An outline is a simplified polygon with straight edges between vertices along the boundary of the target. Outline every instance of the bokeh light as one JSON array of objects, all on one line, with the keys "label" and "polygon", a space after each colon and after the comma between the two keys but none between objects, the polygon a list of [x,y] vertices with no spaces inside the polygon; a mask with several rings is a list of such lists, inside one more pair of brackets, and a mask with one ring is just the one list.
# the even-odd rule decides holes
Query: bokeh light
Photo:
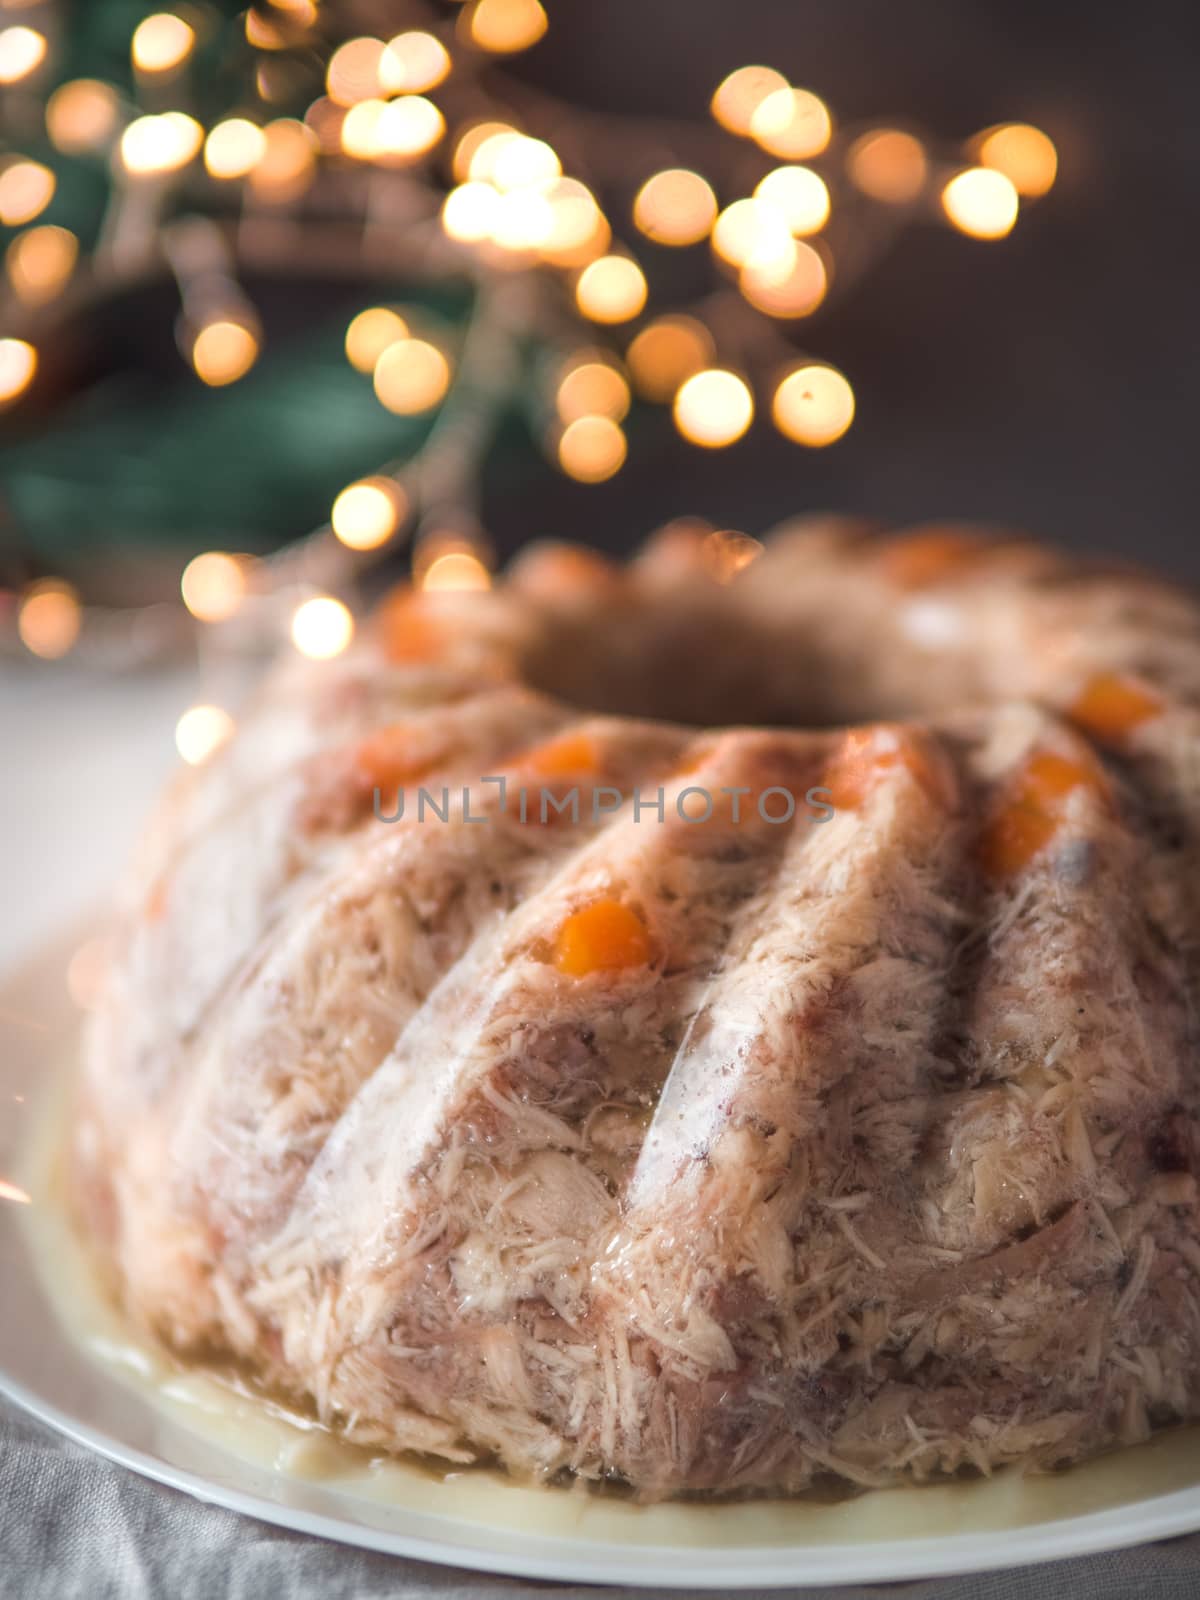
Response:
[{"label": "bokeh light", "polygon": [[543,260],[564,268],[581,267],[603,256],[611,244],[611,229],[592,192],[578,179],[564,177],[556,181],[545,193],[553,213],[550,234],[540,248]]},{"label": "bokeh light", "polygon": [[746,382],[733,371],[710,367],[690,377],[683,383],[675,397],[673,409],[674,420],[679,431],[690,442],[709,448],[721,448],[734,443],[746,433],[754,417],[753,396]]},{"label": "bokeh light", "polygon": [[195,556],[185,567],[180,580],[181,595],[189,612],[200,621],[214,623],[226,620],[238,612],[246,593],[246,564],[227,552],[209,551]]},{"label": "bokeh light", "polygon": [[0,168],[0,224],[11,227],[20,226],[34,219],[44,211],[54,196],[56,185],[55,175],[51,169],[36,161],[20,159]]},{"label": "bokeh light", "polygon": [[191,361],[197,375],[209,387],[222,387],[236,382],[255,364],[259,351],[259,343],[255,332],[243,323],[227,319],[217,319],[203,326],[196,335],[191,349]]},{"label": "bokeh light", "polygon": [[389,42],[378,63],[378,81],[384,93],[426,92],[444,81],[451,69],[451,58],[444,45],[433,35],[422,30],[410,30],[398,35]]},{"label": "bokeh light", "polygon": [[717,215],[717,201],[711,186],[700,174],[687,169],[674,168],[657,172],[642,185],[635,198],[633,210],[634,222],[641,232],[657,243],[679,247],[693,244],[709,235]]},{"label": "bokeh light", "polygon": [[793,236],[802,237],[815,233],[823,227],[830,214],[830,197],[828,188],[819,174],[804,166],[788,165],[775,168],[763,178],[754,190],[755,199],[774,208],[783,217]]},{"label": "bokeh light", "polygon": [[803,160],[821,153],[828,146],[832,133],[832,120],[824,101],[810,91],[791,86],[775,90],[764,98],[754,110],[750,124],[751,135],[762,148],[786,161]]},{"label": "bokeh light", "polygon": [[445,133],[445,120],[440,110],[426,97],[414,94],[402,96],[386,104],[373,122],[370,153],[373,158],[386,161],[403,162],[418,158],[433,148]]},{"label": "bokeh light", "polygon": [[718,217],[712,233],[712,246],[716,254],[730,265],[742,267],[752,260],[760,271],[775,270],[781,277],[789,270],[794,259],[794,241],[785,215],[775,206],[755,198],[743,198],[726,207]]},{"label": "bokeh light", "polygon": [[801,240],[794,243],[794,257],[786,273],[771,269],[763,270],[750,263],[739,272],[739,286],[746,299],[757,309],[768,315],[781,319],[802,317],[812,314],[825,298],[828,288],[828,275],[825,261],[817,249]]},{"label": "bokeh light", "polygon": [[523,253],[539,250],[549,238],[553,227],[554,218],[551,203],[545,194],[537,190],[516,190],[497,196],[499,201],[491,233],[492,240],[500,248],[508,252]]},{"label": "bokeh light", "polygon": [[558,383],[555,401],[557,413],[561,421],[566,424],[588,416],[602,416],[618,422],[627,414],[630,403],[629,387],[623,375],[610,363],[601,359],[582,359],[568,367]]},{"label": "bokeh light", "polygon": [[448,237],[464,243],[477,243],[489,237],[496,226],[502,198],[491,184],[469,180],[458,185],[448,193],[442,207],[442,222]]},{"label": "bokeh light", "polygon": [[365,551],[379,548],[394,535],[408,509],[407,499],[398,484],[388,478],[372,477],[348,486],[335,499],[331,513],[331,525],[338,540],[350,549]]},{"label": "bokeh light", "polygon": [[342,654],[352,641],[355,629],[354,620],[349,610],[341,601],[329,596],[318,596],[305,601],[297,608],[292,618],[291,633],[292,642],[300,653],[314,660],[328,660]]},{"label": "bokeh light", "polygon": [[204,138],[203,128],[195,119],[182,112],[170,111],[157,115],[145,115],[134,120],[125,128],[120,141],[121,160],[127,172],[134,176],[162,174],[180,169],[191,161],[200,149]]},{"label": "bokeh light", "polygon": [[38,362],[37,353],[33,345],[24,340],[13,338],[0,338],[0,408],[13,403],[28,389],[36,374]]},{"label": "bokeh light", "polygon": [[782,74],[767,66],[752,65],[739,68],[729,74],[718,87],[713,96],[710,108],[714,117],[727,131],[743,137],[751,136],[751,124],[754,113],[770,94],[788,88],[787,81]]},{"label": "bokeh light", "polygon": [[961,233],[980,239],[996,239],[1006,236],[1016,223],[1019,209],[1018,192],[1010,179],[1001,172],[985,167],[975,167],[957,174],[943,188],[941,199],[946,216]]},{"label": "bokeh light", "polygon": [[646,280],[639,266],[631,258],[607,254],[593,262],[582,271],[576,285],[576,302],[581,313],[592,321],[605,324],[616,324],[632,319],[643,309],[647,296]]},{"label": "bokeh light", "polygon": [[502,192],[525,187],[548,184],[562,175],[561,163],[555,150],[545,141],[512,132],[492,136],[481,145],[471,166],[471,176],[486,177]]},{"label": "bokeh light", "polygon": [[210,704],[201,704],[192,707],[179,718],[175,731],[176,747],[183,760],[190,765],[197,766],[207,761],[233,734],[235,725],[232,716],[221,707]]},{"label": "bokeh light", "polygon": [[62,153],[77,154],[98,149],[107,144],[115,134],[119,111],[117,93],[111,85],[94,79],[76,79],[61,85],[48,99],[45,115],[47,131],[52,142]]},{"label": "bokeh light", "polygon": [[1035,198],[1044,195],[1052,188],[1057,176],[1058,162],[1057,152],[1053,142],[1042,130],[1027,124],[1005,124],[985,131],[977,141],[977,157],[982,166],[1002,172],[1013,184],[1019,195]]},{"label": "bokeh light", "polygon": [[486,142],[498,134],[511,134],[515,131],[510,124],[494,120],[485,120],[470,125],[461,132],[456,143],[452,159],[453,175],[461,182],[473,176],[485,178],[490,175],[486,173],[472,174],[472,164],[478,152]]},{"label": "bokeh light", "polygon": [[44,225],[26,230],[11,242],[5,257],[6,271],[15,295],[25,304],[32,306],[44,303],[59,293],[73,272],[78,256],[78,239],[69,231],[59,226]]},{"label": "bokeh light", "polygon": [[880,129],[863,134],[853,142],[847,154],[847,171],[853,183],[865,194],[887,204],[908,204],[920,194],[927,180],[928,162],[922,142],[911,134],[896,129]]},{"label": "bokeh light", "polygon": [[250,187],[259,198],[283,205],[296,198],[307,188],[315,166],[317,139],[311,129],[295,119],[281,118],[272,121],[263,128],[266,149],[249,176]]},{"label": "bokeh light", "polygon": [[853,390],[843,374],[828,365],[810,363],[797,367],[787,374],[776,388],[772,404],[773,420],[782,433],[794,441],[812,447],[826,446],[841,438],[849,428],[856,414]]},{"label": "bokeh light", "polygon": [[418,582],[421,590],[435,592],[456,592],[485,591],[491,588],[492,579],[487,567],[479,556],[464,548],[445,548],[446,541],[432,540],[423,554]]},{"label": "bokeh light", "polygon": [[474,0],[463,15],[470,40],[481,49],[493,54],[510,54],[530,48],[545,34],[549,20],[539,0]]},{"label": "bokeh light", "polygon": [[418,414],[438,404],[448,389],[451,375],[449,363],[441,350],[427,341],[414,338],[403,338],[387,346],[374,367],[374,386],[377,397],[387,410],[400,415]]},{"label": "bokeh light", "polygon": [[230,118],[216,124],[208,134],[204,147],[204,163],[210,175],[218,179],[233,179],[243,177],[253,170],[266,154],[267,140],[261,128],[244,118]]},{"label": "bokeh light", "polygon": [[22,642],[31,653],[45,659],[57,659],[66,655],[77,641],[82,625],[82,613],[77,593],[71,585],[57,580],[47,580],[33,585],[22,599],[18,613],[18,633]]},{"label": "bokeh light", "polygon": [[365,309],[354,317],[348,327],[345,340],[345,350],[351,365],[361,372],[372,374],[380,357],[389,346],[409,336],[409,329],[405,320],[393,308],[377,306]]},{"label": "bokeh light", "polygon": [[626,352],[627,363],[638,393],[651,402],[662,403],[670,401],[684,381],[711,363],[715,353],[712,338],[706,326],[695,318],[681,314],[661,317],[640,330]]},{"label": "bokeh light", "polygon": [[575,418],[562,432],[558,445],[558,458],[561,468],[569,476],[584,483],[599,483],[612,477],[624,463],[627,452],[625,435],[618,423],[608,416],[586,415]]},{"label": "bokeh light", "polygon": [[0,85],[11,85],[33,73],[44,61],[47,51],[47,40],[41,33],[26,26],[19,25],[0,29]]},{"label": "bokeh light", "polygon": [[329,97],[339,105],[350,107],[378,95],[381,89],[381,67],[386,47],[381,39],[367,37],[359,37],[348,40],[337,48],[330,58],[326,71],[326,87]]},{"label": "bokeh light", "polygon": [[151,74],[173,70],[186,60],[195,45],[195,33],[191,26],[179,16],[168,13],[157,13],[144,18],[137,27],[132,37],[131,54],[134,66],[143,73]]}]

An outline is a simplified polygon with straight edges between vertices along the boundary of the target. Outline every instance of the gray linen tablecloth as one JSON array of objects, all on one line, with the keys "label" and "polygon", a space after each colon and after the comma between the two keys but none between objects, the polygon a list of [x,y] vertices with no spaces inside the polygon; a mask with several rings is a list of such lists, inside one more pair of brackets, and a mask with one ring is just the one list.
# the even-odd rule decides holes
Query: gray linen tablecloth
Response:
[{"label": "gray linen tablecloth", "polygon": [[[667,1597],[686,1591],[615,1589],[494,1577],[358,1550],[290,1532],[194,1500],[90,1454],[0,1403],[0,1595],[6,1600],[153,1600],[376,1600],[385,1597],[441,1597],[445,1600],[500,1600],[504,1596],[569,1597],[592,1595]],[[828,1594],[846,1600],[1047,1600],[1195,1600],[1200,1594],[1200,1540],[1197,1536],[1065,1562],[958,1578],[833,1590],[768,1591],[775,1596]]]}]

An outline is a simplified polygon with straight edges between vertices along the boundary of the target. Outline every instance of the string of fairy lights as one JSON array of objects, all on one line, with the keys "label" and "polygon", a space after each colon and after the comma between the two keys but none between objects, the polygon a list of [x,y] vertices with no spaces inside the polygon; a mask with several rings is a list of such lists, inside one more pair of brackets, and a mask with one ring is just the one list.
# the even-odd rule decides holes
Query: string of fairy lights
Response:
[{"label": "string of fairy lights", "polygon": [[[540,349],[529,410],[550,460],[576,481],[599,484],[620,471],[628,452],[626,424],[633,400],[667,408],[682,440],[708,451],[733,447],[762,412],[785,437],[808,449],[832,445],[854,422],[855,394],[845,374],[798,347],[795,330],[831,296],[851,288],[902,225],[939,220],[976,239],[1001,239],[1057,177],[1053,141],[1026,123],[989,127],[956,150],[937,150],[914,129],[887,125],[839,129],[825,101],[766,65],[740,66],[716,86],[707,127],[607,116],[566,105],[504,73],[503,60],[536,45],[549,24],[541,0],[262,0],[233,19],[201,0],[142,16],[129,37],[131,91],[99,78],[63,78],[56,66],[66,24],[54,0],[5,0],[0,20],[0,123],[12,152],[0,158],[0,225],[10,230],[0,299],[0,409],[18,408],[36,394],[43,353],[68,314],[166,271],[179,287],[178,345],[199,382],[216,388],[238,383],[260,358],[264,331],[238,270],[295,261],[418,285],[456,276],[473,286],[466,328],[441,323],[424,305],[371,304],[345,330],[345,357],[390,414],[433,420],[423,445],[337,494],[325,525],[267,559],[207,550],[187,563],[177,604],[117,612],[84,603],[67,581],[34,582],[0,611],[0,642],[47,659],[90,647],[105,659],[153,651],[195,635],[202,653],[231,633],[268,642],[286,632],[304,655],[332,658],[351,643],[353,583],[361,568],[412,535],[414,582],[428,588],[487,586],[491,559],[477,499],[480,472],[514,383],[531,382],[517,352]],[[32,128],[62,157],[104,158],[112,181],[106,212],[94,243],[42,218],[56,193],[56,169],[18,149]],[[202,118],[198,76],[232,29],[249,65],[239,104]],[[702,293],[682,302],[660,263],[688,250],[708,256]],[[180,746],[205,751],[228,731],[226,714],[207,705]]]}]

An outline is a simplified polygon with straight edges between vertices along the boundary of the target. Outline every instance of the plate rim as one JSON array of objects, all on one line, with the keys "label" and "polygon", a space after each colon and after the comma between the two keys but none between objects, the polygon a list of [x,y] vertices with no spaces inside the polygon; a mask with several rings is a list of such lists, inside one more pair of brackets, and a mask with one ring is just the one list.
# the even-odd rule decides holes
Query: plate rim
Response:
[{"label": "plate rim", "polygon": [[[881,1541],[875,1546],[860,1544],[740,1546],[704,1546],[702,1566],[685,1567],[680,1558],[698,1560],[690,1546],[649,1544],[632,1546],[538,1532],[538,1540],[563,1547],[561,1553],[522,1555],[458,1545],[446,1540],[387,1530],[275,1501],[240,1488],[220,1484],[154,1456],[68,1414],[0,1368],[0,1395],[57,1433],[123,1467],[202,1502],[302,1533],[359,1548],[504,1576],[609,1584],[637,1582],[654,1588],[724,1588],[797,1583],[796,1563],[804,1562],[803,1587],[911,1580],[1021,1568],[1160,1541],[1200,1531],[1200,1488],[1184,1488],[1138,1502],[1019,1529]],[[1007,1531],[1021,1535],[1010,1556],[990,1550],[988,1542],[1003,1540]],[[668,1573],[646,1568],[646,1558],[673,1562]],[[597,1577],[591,1561],[603,1561],[605,1576]]]},{"label": "plate rim", "polygon": [[[429,1523],[430,1533],[382,1526],[360,1518],[275,1499],[243,1484],[218,1480],[126,1440],[56,1402],[44,1385],[15,1375],[0,1352],[0,1395],[52,1431],[116,1464],[204,1503],[337,1544],[473,1571],[518,1578],[703,1590],[896,1582],[1014,1569],[1119,1549],[1200,1532],[1200,1483],[1038,1523],[857,1542],[728,1544],[630,1543],[538,1529],[529,1536],[529,1550],[505,1546],[509,1530],[452,1510],[441,1513],[398,1504],[395,1509],[408,1520]],[[0,994],[7,1003],[16,989],[64,970],[64,955],[96,925],[91,918],[0,976]],[[97,1381],[149,1411],[158,1411],[151,1394],[140,1394],[65,1329],[50,1296],[40,1293],[37,1304]],[[13,1135],[13,1149],[27,1158],[48,1102],[62,1086],[63,1065],[57,1058],[47,1064]],[[19,1263],[38,1281],[32,1230],[17,1225]],[[59,1052],[77,1030],[77,1016],[38,1043],[38,1050]],[[233,1450],[222,1448],[231,1465],[250,1475],[257,1470]],[[296,1477],[275,1468],[269,1475],[282,1486],[299,1483]],[[176,1421],[178,1428],[202,1440],[203,1432]],[[0,1083],[10,1069],[0,1061]]]}]

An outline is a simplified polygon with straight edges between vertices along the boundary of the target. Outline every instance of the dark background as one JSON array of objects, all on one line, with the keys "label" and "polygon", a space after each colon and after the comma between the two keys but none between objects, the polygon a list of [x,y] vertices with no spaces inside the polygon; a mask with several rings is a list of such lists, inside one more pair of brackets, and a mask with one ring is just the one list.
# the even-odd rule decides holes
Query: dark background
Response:
[{"label": "dark background", "polygon": [[796,510],[835,507],[899,522],[958,516],[1016,525],[1073,545],[1135,555],[1200,579],[1195,503],[1200,383],[1200,22],[1196,5],[1034,0],[602,0],[550,0],[551,30],[521,70],[591,104],[702,117],[714,83],[733,65],[761,59],[824,95],[841,121],[903,117],[952,142],[999,120],[1030,120],[1050,132],[1060,149],[1059,183],[1002,242],[976,242],[939,228],[910,230],[857,293],[804,324],[804,344],[848,372],[858,397],[857,423],[838,446],[815,453],[787,445],[761,416],[746,442],[712,455],[676,444],[633,449],[628,467],[608,485],[583,490],[560,480],[541,483],[535,505],[493,504],[489,517],[506,546],[531,527],[625,550],[658,519],[687,510],[753,532]]},{"label": "dark background", "polygon": [[[484,476],[484,521],[502,558],[531,538],[573,538],[624,553],[668,517],[692,513],[753,534],[794,513],[834,508],[897,524],[959,518],[1017,527],[1079,547],[1137,557],[1200,580],[1200,541],[1193,535],[1200,343],[1200,19],[1194,0],[1139,7],[1127,0],[1075,5],[1017,0],[550,0],[550,33],[511,70],[569,102],[648,117],[682,117],[705,125],[712,88],[734,66],[762,60],[825,96],[841,125],[900,120],[950,151],[989,123],[1027,119],[1049,131],[1060,150],[1059,182],[1002,241],[976,242],[935,223],[905,229],[869,277],[796,328],[802,348],[843,368],[857,392],[858,420],[844,440],[824,451],[801,450],[775,433],[762,400],[752,433],[734,448],[710,453],[682,443],[663,411],[639,406],[630,420],[630,462],[611,483],[581,487],[544,463],[521,422],[505,432]],[[57,571],[79,576],[86,594],[113,572],[174,591],[181,558],[207,547],[259,549],[323,523],[336,488],[405,447],[402,422],[384,413],[341,352],[346,321],[377,292],[371,285],[292,274],[282,281],[246,283],[267,328],[262,362],[231,390],[203,391],[174,346],[175,287],[158,284],[74,327],[45,357],[39,400],[0,435],[0,547],[25,563],[7,582]],[[77,0],[70,36],[79,72],[125,63],[139,0]],[[703,279],[705,251],[656,253],[664,270],[688,256]],[[648,153],[652,165],[689,157],[668,146]],[[627,213],[629,197],[604,195],[615,218]],[[400,550],[387,577],[408,563]]]}]

